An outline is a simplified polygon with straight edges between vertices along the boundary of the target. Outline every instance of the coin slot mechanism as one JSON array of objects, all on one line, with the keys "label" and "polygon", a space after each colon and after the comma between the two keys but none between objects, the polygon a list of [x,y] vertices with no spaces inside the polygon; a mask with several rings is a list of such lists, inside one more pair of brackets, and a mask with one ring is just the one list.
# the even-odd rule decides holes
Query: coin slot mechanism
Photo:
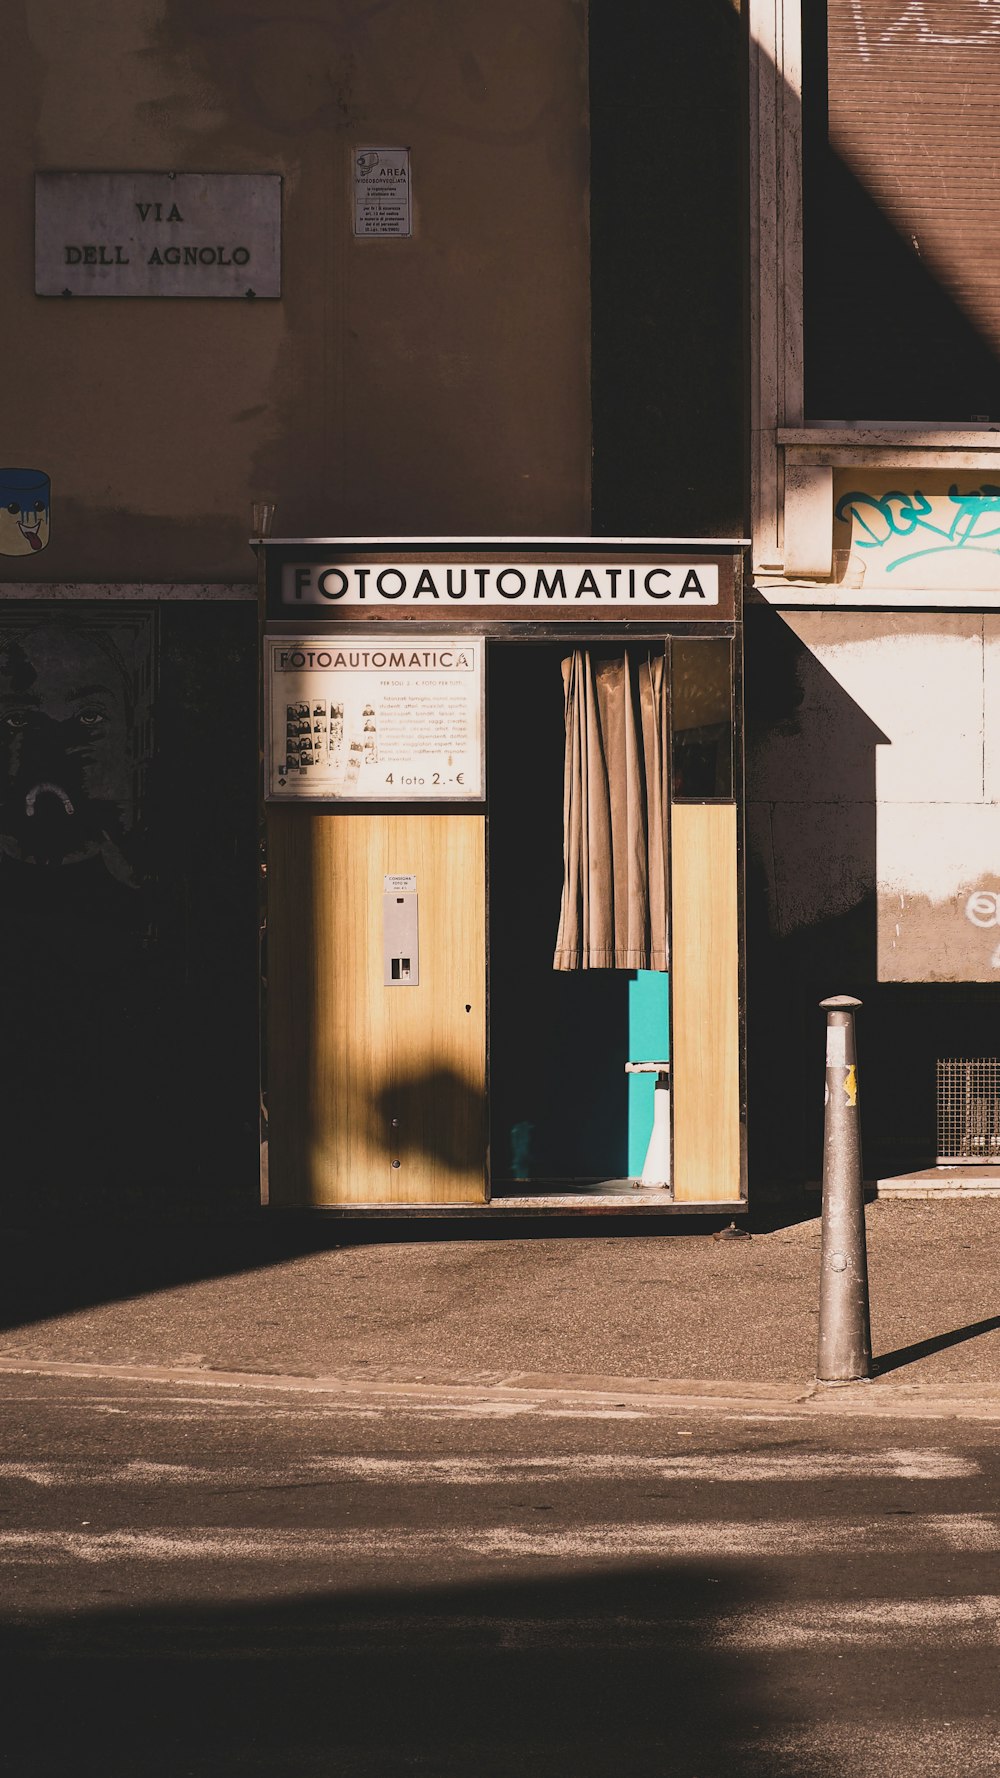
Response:
[{"label": "coin slot mechanism", "polygon": [[386,986],[419,985],[418,953],[418,898],[415,892],[388,892],[383,894],[383,981]]}]

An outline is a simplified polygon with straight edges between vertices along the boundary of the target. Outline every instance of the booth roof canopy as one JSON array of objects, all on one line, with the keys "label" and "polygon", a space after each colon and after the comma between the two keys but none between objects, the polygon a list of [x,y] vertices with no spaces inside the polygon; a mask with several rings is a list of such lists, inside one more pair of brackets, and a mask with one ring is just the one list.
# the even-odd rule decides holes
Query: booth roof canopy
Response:
[{"label": "booth roof canopy", "polygon": [[750,547],[750,538],[716,537],[638,537],[537,535],[479,536],[422,535],[418,536],[320,537],[274,537],[252,538],[251,542],[270,547],[338,546],[355,548],[408,547],[424,549],[431,545],[452,548],[489,546],[504,549],[521,546],[550,549],[569,547],[592,550],[596,553],[623,547],[656,550],[687,548],[714,550]]}]

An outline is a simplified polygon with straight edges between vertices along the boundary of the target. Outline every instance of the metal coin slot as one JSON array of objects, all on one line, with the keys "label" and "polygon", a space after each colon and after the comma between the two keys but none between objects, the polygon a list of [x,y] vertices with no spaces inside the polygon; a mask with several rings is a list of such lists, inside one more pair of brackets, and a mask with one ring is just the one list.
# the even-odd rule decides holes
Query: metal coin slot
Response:
[{"label": "metal coin slot", "polygon": [[417,895],[414,891],[401,894],[393,893],[383,894],[383,981],[385,986],[419,985]]}]

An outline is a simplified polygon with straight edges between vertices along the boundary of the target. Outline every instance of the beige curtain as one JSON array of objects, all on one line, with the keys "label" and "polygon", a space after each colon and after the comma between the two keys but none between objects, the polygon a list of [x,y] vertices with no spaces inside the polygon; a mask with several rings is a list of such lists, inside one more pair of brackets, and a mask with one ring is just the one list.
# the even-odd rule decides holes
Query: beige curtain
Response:
[{"label": "beige curtain", "polygon": [[566,743],[564,777],[564,882],[554,968],[560,970],[607,968],[667,970],[667,693],[664,653],[625,651],[603,659],[599,651],[575,649],[562,663],[565,700]]}]

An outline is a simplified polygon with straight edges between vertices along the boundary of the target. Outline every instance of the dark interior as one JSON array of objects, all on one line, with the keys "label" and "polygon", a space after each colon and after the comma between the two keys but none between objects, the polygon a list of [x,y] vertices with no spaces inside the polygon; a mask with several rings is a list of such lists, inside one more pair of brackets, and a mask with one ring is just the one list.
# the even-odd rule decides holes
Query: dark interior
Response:
[{"label": "dark interior", "polygon": [[487,744],[489,816],[490,1023],[491,1166],[494,1186],[518,1178],[532,1182],[624,1177],[627,1170],[628,971],[555,971],[552,966],[561,898],[564,728],[561,662],[570,644],[491,643],[489,647]]}]

